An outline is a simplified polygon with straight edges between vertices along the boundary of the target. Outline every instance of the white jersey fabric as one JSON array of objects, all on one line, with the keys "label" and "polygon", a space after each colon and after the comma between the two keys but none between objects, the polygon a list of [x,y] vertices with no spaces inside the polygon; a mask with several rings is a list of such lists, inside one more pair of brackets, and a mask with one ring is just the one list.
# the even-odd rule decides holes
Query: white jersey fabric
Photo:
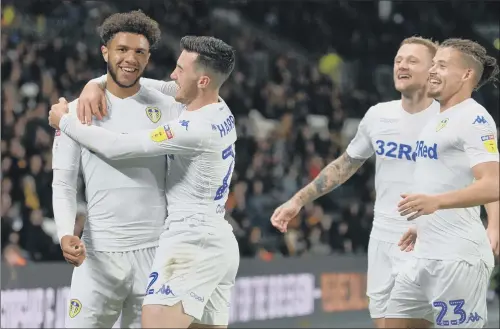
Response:
[{"label": "white jersey fabric", "polygon": [[[66,328],[111,328],[121,314],[120,328],[141,328],[141,309],[147,284],[147,277],[152,265],[166,216],[165,179],[166,157],[117,160],[107,160],[82,146],[62,132],[57,132],[53,148],[53,163],[54,173],[53,188],[54,212],[59,237],[73,234],[76,211],[76,185],[78,173],[81,168],[86,187],[87,217],[82,239],[87,248],[87,256],[82,265],[73,270]],[[138,93],[125,99],[118,98],[106,91],[108,116],[101,121],[94,120],[93,124],[121,134],[126,134],[135,130],[151,128],[178,117],[182,108],[175,104],[174,99],[152,89],[141,87]],[[76,105],[76,100],[69,105],[70,114],[75,115]]]},{"label": "white jersey fabric", "polygon": [[[497,132],[495,122],[485,108],[470,98],[439,114],[429,122],[422,132],[415,150],[416,154],[416,165],[414,175],[414,182],[410,190],[412,193],[437,194],[458,190],[464,188],[473,183],[474,177],[471,168],[485,162],[499,162],[499,156],[497,146]],[[481,260],[492,268],[494,264],[494,258],[484,226],[480,218],[480,207],[440,210],[433,214],[416,219],[418,238],[415,250],[415,255],[420,258],[447,260],[462,260],[474,264]]]},{"label": "white jersey fabric", "polygon": [[[106,160],[74,141],[63,133],[56,133],[53,149],[53,170],[72,171],[75,176],[81,167],[86,188],[87,209],[88,213],[83,235],[83,241],[88,249],[100,251],[126,251],[157,246],[159,237],[166,218],[165,179],[166,158],[162,157],[154,157],[139,159]],[[166,122],[179,116],[181,108],[176,106],[173,98],[164,95],[158,91],[142,86],[138,93],[125,99],[121,99],[108,92],[106,94],[109,115],[101,121],[94,120],[92,124],[124,136],[140,129],[152,129],[162,122]],[[74,218],[59,218],[66,212],[59,209],[64,206],[59,199],[54,205],[54,211],[59,230],[59,237],[73,234]],[[73,116],[76,111],[76,100],[68,105]]]},{"label": "white jersey fabric", "polygon": [[356,135],[347,148],[346,153],[351,157],[357,159],[366,159],[376,154],[376,170],[375,181],[376,197],[374,211],[374,219],[368,249],[367,295],[369,299],[369,310],[372,318],[384,318],[390,295],[395,283],[396,276],[413,254],[401,251],[397,243],[403,234],[413,224],[398,214],[397,205],[401,198],[401,193],[407,192],[410,186],[415,164],[413,156],[414,146],[421,131],[428,121],[439,112],[439,104],[434,102],[426,109],[412,115],[403,109],[401,99],[377,104],[370,108],[361,121]]},{"label": "white jersey fabric", "polygon": [[[60,123],[61,130],[89,149],[109,159],[130,159],[140,157],[151,157],[169,154],[169,170],[167,184],[168,214],[173,218],[199,214],[203,214],[205,218],[200,221],[200,225],[217,225],[218,221],[227,224],[224,218],[225,211],[224,207],[235,160],[234,145],[236,138],[235,124],[234,117],[224,102],[208,105],[195,111],[183,111],[178,119],[169,122],[150,131],[131,132],[127,134],[120,134],[94,126],[83,126],[74,115],[64,115]],[[164,170],[165,166],[159,166]]]},{"label": "white jersey fabric", "polygon": [[439,103],[434,102],[426,109],[412,115],[403,109],[401,99],[377,104],[370,108],[360,122],[357,133],[348,146],[346,151],[349,156],[356,159],[367,159],[376,153],[376,171],[375,180],[376,198],[374,210],[374,219],[371,237],[384,242],[397,243],[403,234],[412,224],[398,214],[397,205],[401,199],[401,193],[408,192],[411,184],[415,165],[413,157],[415,142],[421,131],[430,119],[436,116],[439,111]]},{"label": "white jersey fabric", "polygon": [[64,115],[60,123],[61,130],[85,146],[107,158],[116,159],[163,155],[168,154],[169,168],[167,183],[168,220],[161,238],[150,276],[150,281],[146,291],[145,304],[173,305],[180,301],[185,312],[194,317],[195,322],[211,325],[227,325],[229,318],[230,292],[234,285],[239,262],[239,254],[238,245],[230,226],[224,218],[227,197],[235,162],[234,144],[236,140],[235,120],[227,105],[222,101],[208,105],[194,111],[183,111],[178,119],[171,121],[152,130],[123,135],[92,126],[84,126],[73,115]]},{"label": "white jersey fabric", "polygon": [[[485,229],[479,216],[479,207],[437,210],[434,214],[419,217],[416,221],[418,236],[414,251],[415,257],[399,272],[387,306],[386,318],[423,318],[433,322],[437,326],[454,326],[458,328],[483,328],[487,322],[487,311],[486,296],[494,261],[493,255]],[[440,113],[425,126],[416,142],[415,155],[416,164],[413,183],[410,192],[432,195],[449,192],[465,188],[474,182],[472,167],[487,162],[498,162],[497,137],[495,122],[486,110],[473,99],[468,99]]]}]

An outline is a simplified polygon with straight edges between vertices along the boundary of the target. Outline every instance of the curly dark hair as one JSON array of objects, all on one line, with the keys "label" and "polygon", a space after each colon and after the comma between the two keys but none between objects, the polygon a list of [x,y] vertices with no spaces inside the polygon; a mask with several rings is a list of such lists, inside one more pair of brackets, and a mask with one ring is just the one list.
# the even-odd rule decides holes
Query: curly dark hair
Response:
[{"label": "curly dark hair", "polygon": [[209,70],[218,75],[217,82],[219,86],[229,77],[235,66],[235,49],[223,41],[214,37],[202,36],[186,36],[181,39],[180,44],[181,50],[184,50],[188,52],[193,52],[198,54],[197,63],[204,68]]},{"label": "curly dark hair", "polygon": [[457,50],[466,56],[467,60],[476,71],[477,77],[476,90],[488,83],[491,82],[495,85],[498,80],[496,76],[499,74],[500,70],[496,58],[488,55],[486,49],[479,44],[471,40],[455,38],[450,38],[441,43],[440,47],[448,47]]},{"label": "curly dark hair", "polygon": [[161,36],[161,32],[157,22],[139,10],[125,13],[117,13],[108,17],[99,28],[100,37],[103,45],[107,45],[114,37],[117,33],[122,32],[132,33],[142,35],[148,40],[151,49],[154,49],[159,43]]}]

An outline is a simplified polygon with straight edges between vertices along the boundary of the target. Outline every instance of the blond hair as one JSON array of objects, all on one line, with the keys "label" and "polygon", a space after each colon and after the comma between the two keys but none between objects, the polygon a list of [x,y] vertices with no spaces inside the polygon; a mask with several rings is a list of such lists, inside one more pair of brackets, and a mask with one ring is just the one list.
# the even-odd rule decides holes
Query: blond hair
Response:
[{"label": "blond hair", "polygon": [[406,44],[418,44],[427,47],[433,57],[434,57],[436,53],[439,46],[439,43],[430,39],[418,36],[413,36],[403,40],[400,45],[400,47]]}]

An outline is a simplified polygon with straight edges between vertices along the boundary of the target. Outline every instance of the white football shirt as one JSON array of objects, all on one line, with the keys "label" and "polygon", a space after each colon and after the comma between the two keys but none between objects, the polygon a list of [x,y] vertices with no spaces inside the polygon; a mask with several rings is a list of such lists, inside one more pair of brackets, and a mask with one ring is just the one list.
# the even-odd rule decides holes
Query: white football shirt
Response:
[{"label": "white football shirt", "polygon": [[226,202],[235,162],[234,144],[237,140],[234,117],[225,103],[221,99],[220,102],[208,105],[194,111],[183,111],[178,119],[169,122],[149,131],[132,132],[128,134],[119,134],[99,127],[82,125],[73,115],[64,115],[60,123],[61,130],[83,145],[107,158],[122,159],[164,155],[168,154],[169,162],[166,197],[167,198],[169,222],[185,223],[184,228],[204,226],[229,226],[224,218]]},{"label": "white football shirt", "polygon": [[[100,251],[127,251],[156,246],[166,218],[165,186],[166,182],[166,157],[156,157],[114,160],[107,160],[79,144],[62,132],[54,139],[53,154],[53,170],[71,170],[77,173],[79,167],[83,174],[87,204],[87,217],[82,239],[88,248]],[[156,90],[142,86],[139,92],[133,96],[121,99],[106,91],[108,114],[102,121],[94,120],[93,125],[124,136],[138,130],[151,129],[178,117],[182,109],[172,98]],[[76,100],[68,105],[73,116],[76,112]],[[64,205],[54,204],[55,209]],[[65,212],[55,211],[56,216]],[[55,219],[60,222],[68,219]]]},{"label": "white football shirt", "polygon": [[346,149],[347,154],[351,157],[357,159],[367,159],[376,153],[376,168],[375,181],[376,197],[374,209],[374,219],[371,237],[382,241],[394,243],[398,242],[402,235],[412,224],[399,214],[397,205],[401,199],[401,193],[408,192],[412,180],[415,162],[412,156],[416,141],[421,131],[431,118],[435,117],[439,111],[439,103],[433,102],[426,110],[413,114],[406,112],[403,108],[400,100],[380,103],[371,107],[360,122],[357,133]]},{"label": "white football shirt", "polygon": [[[427,124],[420,134],[419,140],[416,145],[416,163],[412,193],[437,194],[448,192],[464,188],[473,183],[474,177],[471,168],[481,163],[488,162],[499,162],[496,125],[488,111],[474,100],[470,98],[439,114]],[[463,260],[473,263],[479,260],[485,261],[488,265],[493,266],[493,255],[485,229],[480,218],[480,207],[440,210],[431,215],[421,217],[415,220],[417,224],[418,239],[415,249],[415,255],[420,258],[447,260]]]}]

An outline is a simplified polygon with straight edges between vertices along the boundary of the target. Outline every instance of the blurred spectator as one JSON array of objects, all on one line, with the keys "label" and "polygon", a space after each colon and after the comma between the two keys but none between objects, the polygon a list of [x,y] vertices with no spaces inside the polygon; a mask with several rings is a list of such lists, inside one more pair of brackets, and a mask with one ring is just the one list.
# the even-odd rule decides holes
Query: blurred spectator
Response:
[{"label": "blurred spectator", "polygon": [[[309,205],[291,222],[287,234],[281,234],[270,225],[269,219],[274,209],[317,176],[328,163],[340,155],[348,142],[343,133],[346,120],[360,118],[371,105],[398,96],[393,90],[391,77],[384,74],[390,66],[399,43],[404,37],[418,34],[442,40],[457,28],[462,34],[481,41],[472,28],[473,20],[461,20],[460,27],[451,24],[465,13],[482,18],[487,7],[456,4],[449,10],[440,5],[396,3],[380,17],[374,4],[369,2],[261,2],[241,1],[209,6],[207,2],[174,1],[152,2],[141,3],[141,9],[158,21],[165,34],[175,38],[187,34],[215,35],[235,46],[238,56],[237,67],[220,93],[235,114],[239,138],[236,147],[237,159],[227,205],[227,219],[232,224],[243,257],[259,257],[268,260],[278,256],[298,256],[307,253],[323,254],[366,252],[373,216],[373,165],[368,163],[340,188]],[[24,265],[28,261],[45,261],[62,259],[53,227],[51,151],[53,132],[47,124],[48,109],[59,97],[76,98],[87,80],[105,73],[95,27],[110,13],[137,9],[137,4],[130,2],[52,2],[41,5],[17,2],[2,7],[1,65],[2,85],[2,145],[2,250],[4,259],[11,265]],[[266,48],[258,37],[240,27],[226,28],[210,16],[215,7],[226,7],[259,24],[264,30],[307,50],[310,59],[299,61],[284,50],[276,52]],[[175,66],[177,51],[169,47],[166,36],[145,70],[145,77],[164,79]],[[498,109],[498,91],[488,87],[476,97],[489,109]],[[75,223],[75,234],[81,235],[85,221],[85,211],[79,210]],[[79,207],[84,208],[83,192],[79,190]]]}]

